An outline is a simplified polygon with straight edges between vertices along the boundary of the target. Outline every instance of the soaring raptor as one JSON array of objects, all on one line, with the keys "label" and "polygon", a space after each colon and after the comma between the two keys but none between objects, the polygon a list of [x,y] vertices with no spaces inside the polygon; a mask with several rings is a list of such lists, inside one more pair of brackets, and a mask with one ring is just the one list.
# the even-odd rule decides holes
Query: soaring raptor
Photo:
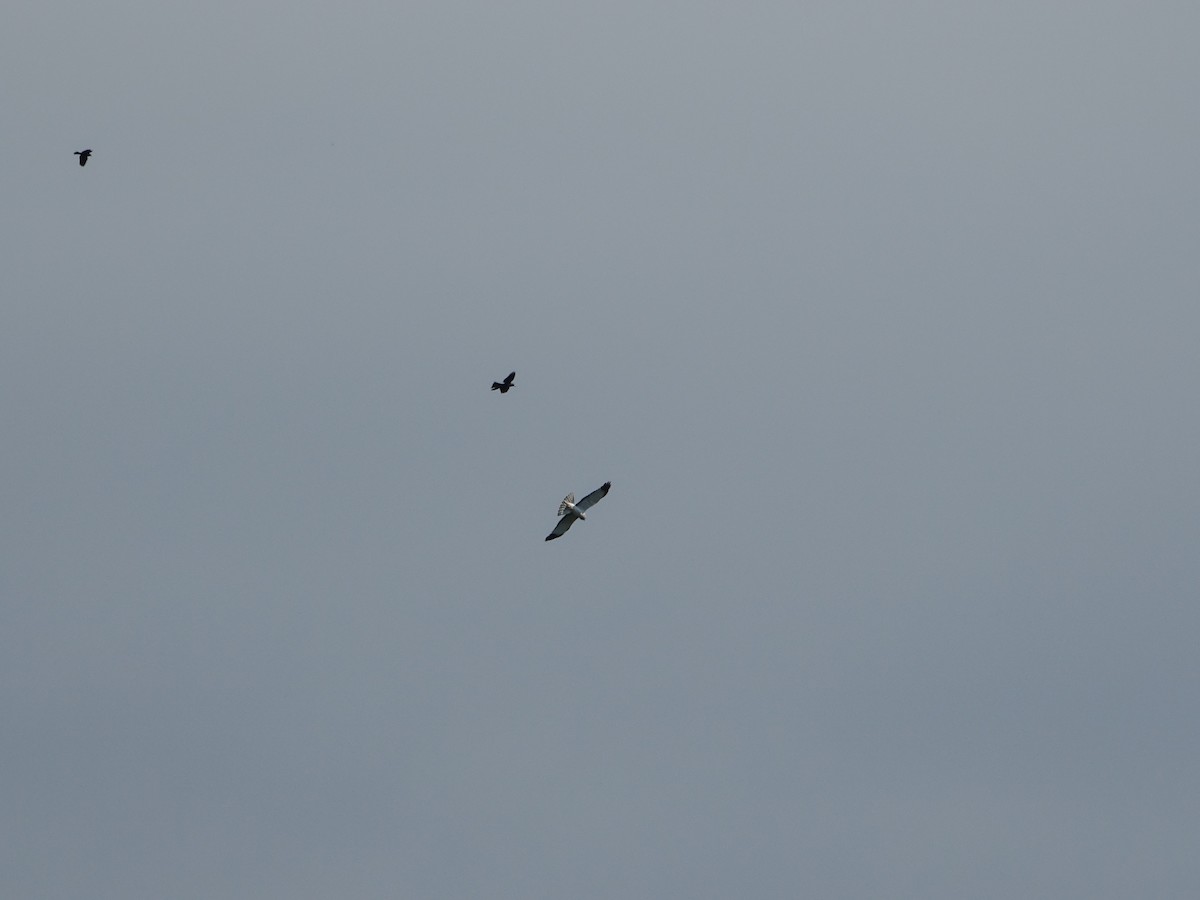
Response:
[{"label": "soaring raptor", "polygon": [[568,494],[561,503],[558,512],[560,519],[552,531],[544,540],[549,541],[560,537],[578,520],[586,519],[585,512],[605,496],[611,488],[611,482],[605,482],[602,486],[587,495],[577,502],[575,502],[573,493]]}]

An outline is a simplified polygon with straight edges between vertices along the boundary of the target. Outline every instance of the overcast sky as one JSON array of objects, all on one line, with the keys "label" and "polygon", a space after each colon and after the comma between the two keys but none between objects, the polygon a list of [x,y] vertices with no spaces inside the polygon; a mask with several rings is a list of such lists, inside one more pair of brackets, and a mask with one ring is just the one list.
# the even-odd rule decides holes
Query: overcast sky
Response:
[{"label": "overcast sky", "polygon": [[[0,879],[5,897],[104,900],[306,898],[1190,898],[1200,895],[1200,661],[1199,181],[1200,7],[1194,3],[1036,2],[216,2],[197,4],[15,0],[0,15],[0,465]],[[560,499],[612,480],[610,495],[560,541],[545,544]],[[503,397],[487,388],[515,368],[517,388]]]}]

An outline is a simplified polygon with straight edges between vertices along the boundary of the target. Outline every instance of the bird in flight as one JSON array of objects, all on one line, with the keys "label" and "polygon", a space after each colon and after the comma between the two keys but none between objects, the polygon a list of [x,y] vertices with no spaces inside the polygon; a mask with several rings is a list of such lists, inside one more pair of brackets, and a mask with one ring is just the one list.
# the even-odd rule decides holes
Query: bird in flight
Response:
[{"label": "bird in flight", "polygon": [[504,380],[503,382],[493,382],[490,390],[498,390],[503,394],[513,387],[516,373],[513,371]]},{"label": "bird in flight", "polygon": [[86,149],[81,151],[75,151],[73,154],[79,156],[79,165],[82,167],[86,165],[89,158],[93,151],[90,149]]},{"label": "bird in flight", "polygon": [[573,493],[568,494],[561,503],[558,512],[560,519],[552,531],[544,540],[549,541],[560,537],[578,520],[586,519],[585,512],[605,496],[611,487],[611,482],[606,482],[600,487],[576,502]]}]

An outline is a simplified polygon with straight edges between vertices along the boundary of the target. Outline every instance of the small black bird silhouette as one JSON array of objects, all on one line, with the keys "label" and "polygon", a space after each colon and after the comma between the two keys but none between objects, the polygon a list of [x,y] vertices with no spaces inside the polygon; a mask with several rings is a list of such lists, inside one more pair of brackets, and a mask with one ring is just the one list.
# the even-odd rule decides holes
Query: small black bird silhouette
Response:
[{"label": "small black bird silhouette", "polygon": [[82,151],[75,151],[74,155],[79,156],[79,165],[82,167],[86,165],[89,158],[93,151],[90,149],[86,149]]},{"label": "small black bird silhouette", "polygon": [[507,376],[503,382],[493,382],[491,390],[498,390],[503,394],[505,393],[514,386],[515,371]]}]

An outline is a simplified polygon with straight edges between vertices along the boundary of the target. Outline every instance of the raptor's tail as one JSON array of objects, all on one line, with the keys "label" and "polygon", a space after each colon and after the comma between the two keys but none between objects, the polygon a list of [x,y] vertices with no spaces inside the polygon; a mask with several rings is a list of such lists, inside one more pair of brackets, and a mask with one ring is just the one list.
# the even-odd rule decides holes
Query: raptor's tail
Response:
[{"label": "raptor's tail", "polygon": [[568,494],[560,504],[560,505],[557,515],[561,516],[565,514],[569,507],[574,505],[574,496],[573,492]]}]

